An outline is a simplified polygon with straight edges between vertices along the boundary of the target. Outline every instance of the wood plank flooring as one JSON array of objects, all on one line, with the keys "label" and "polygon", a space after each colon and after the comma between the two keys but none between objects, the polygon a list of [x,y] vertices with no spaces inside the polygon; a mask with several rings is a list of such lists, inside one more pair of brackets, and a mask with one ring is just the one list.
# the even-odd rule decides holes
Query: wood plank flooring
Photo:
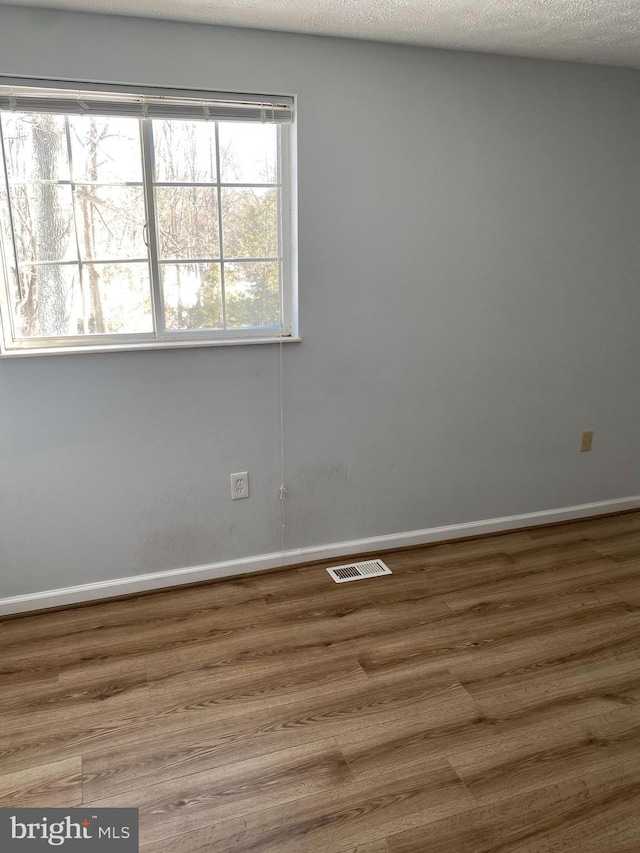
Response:
[{"label": "wood plank flooring", "polygon": [[640,511],[562,525],[389,553],[384,556],[394,575],[336,586],[320,565],[6,620],[0,624],[0,806],[138,806],[143,853],[636,853],[640,850]]}]

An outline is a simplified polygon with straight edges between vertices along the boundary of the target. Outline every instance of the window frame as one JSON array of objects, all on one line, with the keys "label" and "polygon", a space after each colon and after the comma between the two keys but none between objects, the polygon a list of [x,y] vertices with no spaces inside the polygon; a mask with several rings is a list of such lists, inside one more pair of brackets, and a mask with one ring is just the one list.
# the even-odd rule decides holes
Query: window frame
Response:
[{"label": "window frame", "polygon": [[[271,327],[170,330],[163,326],[164,309],[157,240],[157,223],[155,207],[155,190],[158,183],[154,175],[153,116],[139,115],[142,179],[146,226],[149,237],[147,243],[147,257],[153,330],[148,332],[92,334],[46,337],[21,338],[14,335],[14,312],[11,305],[11,284],[6,256],[13,248],[4,249],[0,238],[0,358],[7,357],[98,352],[148,350],[255,344],[299,341],[297,319],[297,256],[295,119],[289,123],[275,122],[277,130],[277,182],[275,186],[279,193],[278,240],[280,326]],[[123,96],[134,95],[192,100],[198,102],[216,99],[236,103],[248,98],[260,105],[260,97],[275,99],[266,95],[177,89],[27,78],[7,78],[0,75],[0,85],[15,85],[17,94],[22,87],[59,90],[107,92]],[[219,192],[228,184],[222,181],[218,159],[216,181],[209,184]],[[295,118],[295,95],[282,95],[294,102],[293,113]],[[219,263],[222,271],[224,260],[221,248]],[[213,117],[212,123],[221,121]]]}]

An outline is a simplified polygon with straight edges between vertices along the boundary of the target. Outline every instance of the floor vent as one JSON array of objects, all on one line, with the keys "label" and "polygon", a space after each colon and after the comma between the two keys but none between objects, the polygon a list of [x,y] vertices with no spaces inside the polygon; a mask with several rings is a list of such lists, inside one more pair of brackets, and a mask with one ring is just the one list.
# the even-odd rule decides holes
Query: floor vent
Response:
[{"label": "floor vent", "polygon": [[381,559],[328,568],[327,571],[337,584],[381,575],[387,575],[392,573]]}]

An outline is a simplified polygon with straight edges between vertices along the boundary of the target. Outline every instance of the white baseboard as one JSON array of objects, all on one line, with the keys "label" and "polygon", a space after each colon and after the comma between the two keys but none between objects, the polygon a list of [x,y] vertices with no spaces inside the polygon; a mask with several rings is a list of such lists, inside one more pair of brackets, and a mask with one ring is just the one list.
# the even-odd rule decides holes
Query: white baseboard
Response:
[{"label": "white baseboard", "polygon": [[0,599],[0,616],[108,598],[175,586],[211,580],[307,562],[326,560],[352,555],[418,545],[570,520],[640,508],[640,496],[635,496],[531,513],[405,532],[267,554],[203,565],[96,582]]}]

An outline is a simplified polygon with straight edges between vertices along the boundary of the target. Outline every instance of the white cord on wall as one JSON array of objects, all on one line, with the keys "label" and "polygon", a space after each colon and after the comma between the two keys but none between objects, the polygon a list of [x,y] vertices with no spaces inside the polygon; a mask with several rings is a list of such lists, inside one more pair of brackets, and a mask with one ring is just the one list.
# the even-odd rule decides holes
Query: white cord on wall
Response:
[{"label": "white cord on wall", "polygon": [[283,299],[282,288],[280,288],[279,325],[279,393],[280,415],[280,482],[279,493],[281,508],[280,550],[284,553],[285,528],[286,524],[285,517],[285,499],[287,494],[287,490],[284,481],[284,380],[283,357],[283,341],[282,337],[284,313],[283,308]]}]

